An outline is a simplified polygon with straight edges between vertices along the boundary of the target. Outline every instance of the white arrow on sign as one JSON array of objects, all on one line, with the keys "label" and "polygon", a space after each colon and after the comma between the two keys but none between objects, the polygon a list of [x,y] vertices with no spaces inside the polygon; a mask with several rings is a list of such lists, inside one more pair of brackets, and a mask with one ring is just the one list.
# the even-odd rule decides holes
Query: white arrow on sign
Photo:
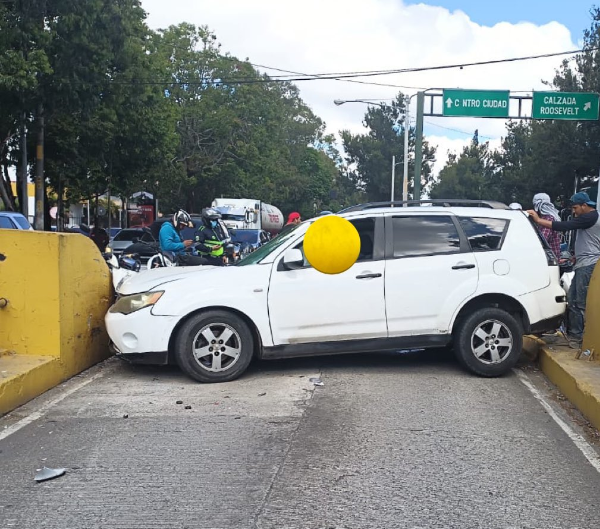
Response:
[{"label": "white arrow on sign", "polygon": [[446,101],[446,104],[448,108],[451,108],[452,106],[452,100],[449,96]]},{"label": "white arrow on sign", "polygon": [[588,103],[585,103],[584,107],[584,111],[586,111],[590,109],[591,109],[591,102],[586,102]]}]

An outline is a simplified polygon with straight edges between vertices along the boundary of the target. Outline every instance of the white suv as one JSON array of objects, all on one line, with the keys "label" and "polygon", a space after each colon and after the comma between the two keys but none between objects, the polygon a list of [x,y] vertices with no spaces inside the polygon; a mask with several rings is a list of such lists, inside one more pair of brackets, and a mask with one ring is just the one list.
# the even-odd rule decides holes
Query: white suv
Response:
[{"label": "white suv", "polygon": [[460,206],[451,201],[432,201],[430,206],[414,207],[385,207],[378,203],[356,206],[339,213],[356,227],[362,240],[358,261],[346,272],[327,276],[310,267],[302,253],[303,238],[312,220],[306,221],[292,231],[269,242],[233,267],[165,268],[145,271],[118,286],[117,299],[105,319],[115,353],[133,362],[166,364],[175,361],[190,377],[203,382],[229,381],[243,374],[253,357],[268,358],[435,347],[452,345],[461,364],[481,376],[500,376],[514,366],[522,351],[522,335],[558,328],[566,307],[565,293],[559,283],[559,269],[552,253],[526,215],[498,203],[481,202]]}]

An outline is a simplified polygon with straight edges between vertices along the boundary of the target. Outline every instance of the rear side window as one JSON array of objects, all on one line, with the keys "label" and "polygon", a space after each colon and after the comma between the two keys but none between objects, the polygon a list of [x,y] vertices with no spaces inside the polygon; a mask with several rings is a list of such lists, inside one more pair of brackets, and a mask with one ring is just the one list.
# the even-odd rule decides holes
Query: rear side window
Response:
[{"label": "rear side window", "polygon": [[468,239],[470,245],[473,252],[493,251],[501,249],[508,222],[507,220],[490,218],[461,217],[459,221]]},{"label": "rear side window", "polygon": [[455,225],[450,216],[406,216],[406,217],[393,217],[393,257],[408,257],[460,253],[460,237]]}]

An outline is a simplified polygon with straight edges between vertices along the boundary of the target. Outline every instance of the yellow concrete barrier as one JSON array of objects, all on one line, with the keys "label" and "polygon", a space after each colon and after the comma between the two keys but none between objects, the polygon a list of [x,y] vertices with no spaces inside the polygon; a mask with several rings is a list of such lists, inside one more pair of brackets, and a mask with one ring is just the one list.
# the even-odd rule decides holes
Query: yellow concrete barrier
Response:
[{"label": "yellow concrete barrier", "polygon": [[582,346],[583,350],[594,350],[594,360],[600,362],[600,265],[596,265],[589,286],[586,304],[585,327],[584,338]]},{"label": "yellow concrete barrier", "polygon": [[[97,248],[91,240],[81,235],[12,230],[0,230],[0,415],[5,413],[109,356],[108,341],[103,319],[112,298],[112,284],[109,270]],[[8,303],[2,308],[4,298]]]}]

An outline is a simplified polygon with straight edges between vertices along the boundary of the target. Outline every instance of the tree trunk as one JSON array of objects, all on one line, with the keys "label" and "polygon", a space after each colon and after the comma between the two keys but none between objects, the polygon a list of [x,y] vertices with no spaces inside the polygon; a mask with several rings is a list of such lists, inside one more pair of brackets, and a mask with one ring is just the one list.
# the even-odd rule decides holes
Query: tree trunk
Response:
[{"label": "tree trunk", "polygon": [[[10,179],[8,173],[7,166],[3,164],[3,169],[4,175],[0,175],[0,197],[2,200],[5,209],[11,211],[16,211],[16,209],[12,195],[12,190],[10,186]],[[6,183],[8,180],[8,184]]]}]

